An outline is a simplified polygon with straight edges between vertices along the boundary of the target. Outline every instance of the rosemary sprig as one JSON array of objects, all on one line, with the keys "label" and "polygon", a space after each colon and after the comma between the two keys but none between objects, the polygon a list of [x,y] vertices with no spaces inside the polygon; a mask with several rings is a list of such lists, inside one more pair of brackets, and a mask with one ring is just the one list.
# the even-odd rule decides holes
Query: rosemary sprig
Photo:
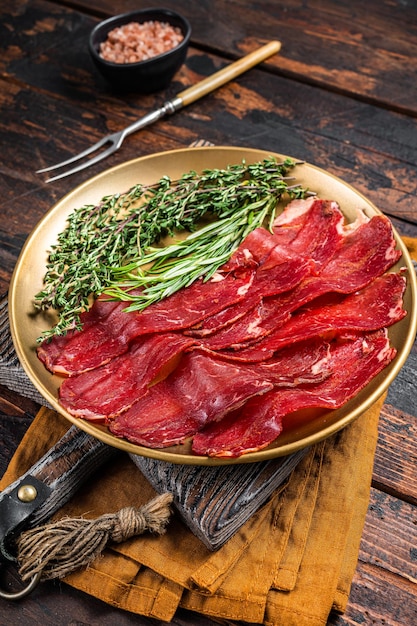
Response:
[{"label": "rosemary sprig", "polygon": [[[303,197],[308,191],[297,184],[289,184],[288,172],[297,164],[289,158],[280,164],[272,157],[248,166],[245,162],[222,169],[205,170],[200,174],[190,171],[174,182],[166,175],[153,185],[146,186],[139,184],[124,193],[107,196],[96,206],[88,205],[73,210],[68,219],[68,225],[60,234],[49,255],[43,290],[35,296],[35,307],[41,310],[56,309],[60,318],[56,326],[44,334],[41,339],[80,327],[80,313],[88,308],[91,298],[104,292],[111,298],[130,301],[129,310],[138,310],[171,294],[202,276],[207,280],[231,255],[248,233],[268,220],[272,223],[278,202],[285,193],[290,198]],[[172,236],[181,231],[192,233],[184,240],[162,248],[154,247],[164,236]],[[199,229],[202,218],[213,220]],[[143,287],[140,295],[133,295],[131,291]]]},{"label": "rosemary sprig", "polygon": [[[245,206],[232,215],[210,224],[191,234],[184,240],[163,248],[151,248],[148,253],[125,268],[113,272],[117,282],[104,291],[111,298],[128,300],[131,304],[125,310],[130,311],[140,310],[164,298],[189,285],[202,276],[206,281],[228,260],[233,252],[251,230],[262,225],[269,212],[277,202],[272,195],[268,200],[264,200]],[[149,264],[150,268],[142,273],[141,267]],[[248,225],[248,215],[252,211],[253,216]],[[139,294],[135,291],[140,287],[145,288]],[[135,290],[134,296],[130,290]]]}]

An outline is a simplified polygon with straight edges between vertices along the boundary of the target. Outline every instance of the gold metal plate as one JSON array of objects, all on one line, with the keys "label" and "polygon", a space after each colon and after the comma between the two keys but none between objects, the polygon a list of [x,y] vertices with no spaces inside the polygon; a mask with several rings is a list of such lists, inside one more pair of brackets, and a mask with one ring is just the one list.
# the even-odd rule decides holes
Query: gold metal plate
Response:
[{"label": "gold metal plate", "polygon": [[[416,278],[411,259],[398,234],[394,231],[398,246],[403,252],[402,258],[394,268],[406,267],[408,271],[405,305],[409,315],[389,329],[390,340],[398,352],[396,359],[354,398],[338,410],[325,412],[309,420],[297,420],[297,425],[285,432],[266,449],[248,454],[236,459],[215,459],[191,455],[189,442],[166,449],[151,449],[116,438],[103,426],[75,418],[62,409],[58,401],[58,388],[62,379],[49,373],[38,359],[36,353],[36,339],[55,321],[51,315],[34,315],[33,302],[34,295],[41,290],[45,271],[48,251],[66,225],[67,216],[74,208],[87,204],[97,204],[104,195],[127,191],[133,184],[157,182],[164,174],[176,179],[189,170],[201,171],[206,168],[222,168],[245,160],[248,164],[271,156],[271,152],[233,147],[206,147],[171,151],[138,158],[108,170],[82,184],[60,200],[43,218],[28,238],[18,260],[12,279],[9,294],[9,312],[12,336],[17,354],[24,369],[39,392],[57,411],[82,429],[106,443],[131,453],[175,463],[205,465],[213,465],[254,462],[290,454],[327,437],[349,424],[373,404],[387,389],[404,363],[414,342],[417,324],[416,313]],[[379,213],[378,209],[352,187],[339,179],[310,164],[296,166],[295,173],[298,182],[316,192],[320,198],[337,200],[348,221],[354,221],[356,208],[364,209],[369,218]],[[274,154],[281,161],[283,155]]]}]

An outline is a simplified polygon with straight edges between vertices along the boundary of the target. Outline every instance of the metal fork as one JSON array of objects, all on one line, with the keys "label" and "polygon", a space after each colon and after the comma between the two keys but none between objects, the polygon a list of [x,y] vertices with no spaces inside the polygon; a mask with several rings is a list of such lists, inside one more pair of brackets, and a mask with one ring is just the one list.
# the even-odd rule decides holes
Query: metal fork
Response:
[{"label": "metal fork", "polygon": [[181,92],[158,109],[146,115],[122,130],[108,135],[77,155],[54,165],[40,169],[36,173],[48,172],[69,165],[85,158],[108,144],[108,148],[82,163],[58,175],[48,178],[45,182],[49,183],[80,171],[100,161],[118,150],[127,136],[155,122],[166,115],[171,114],[199,99],[238,76],[280,50],[282,44],[278,41],[272,41],[267,44],[227,66],[203,80]]}]

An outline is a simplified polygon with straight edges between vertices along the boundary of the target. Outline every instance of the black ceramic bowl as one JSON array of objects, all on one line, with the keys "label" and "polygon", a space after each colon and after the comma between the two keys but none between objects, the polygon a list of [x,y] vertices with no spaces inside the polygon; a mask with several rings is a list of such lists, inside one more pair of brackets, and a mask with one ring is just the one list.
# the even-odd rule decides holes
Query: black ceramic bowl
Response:
[{"label": "black ceramic bowl", "polygon": [[[169,9],[159,8],[150,8],[130,12],[110,18],[101,22],[92,30],[89,40],[89,50],[96,67],[105,78],[115,89],[140,93],[149,93],[161,90],[168,85],[185,60],[191,33],[191,27],[187,19]],[[99,53],[99,45],[106,40],[109,32],[115,28],[133,22],[143,23],[148,21],[154,21],[166,23],[179,28],[183,35],[183,41],[166,52],[143,61],[131,63],[117,63],[104,60]]]}]

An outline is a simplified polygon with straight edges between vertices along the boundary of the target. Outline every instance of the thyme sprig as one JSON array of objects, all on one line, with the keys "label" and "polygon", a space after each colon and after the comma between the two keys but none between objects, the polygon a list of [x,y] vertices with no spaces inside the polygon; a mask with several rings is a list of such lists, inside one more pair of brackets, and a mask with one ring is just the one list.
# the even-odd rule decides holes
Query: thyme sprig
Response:
[{"label": "thyme sprig", "polygon": [[[298,184],[288,184],[295,179],[286,175],[297,164],[289,158],[280,163],[271,157],[257,163],[231,165],[224,169],[206,169],[201,174],[191,170],[176,181],[165,176],[152,185],[137,184],[126,192],[104,197],[98,205],[85,205],[72,211],[68,218],[68,225],[59,235],[49,254],[43,289],[35,297],[35,308],[42,310],[55,309],[58,313],[58,323],[41,337],[63,334],[74,328],[81,328],[80,314],[89,307],[92,298],[104,292],[110,298],[129,300],[129,310],[139,310],[171,294],[202,276],[207,281],[253,229],[267,222],[272,223],[278,203],[284,194],[291,198],[303,197],[309,192]],[[164,247],[155,247],[166,236],[173,237],[183,230],[189,233],[187,238]],[[202,218],[212,220],[201,227]]]}]

